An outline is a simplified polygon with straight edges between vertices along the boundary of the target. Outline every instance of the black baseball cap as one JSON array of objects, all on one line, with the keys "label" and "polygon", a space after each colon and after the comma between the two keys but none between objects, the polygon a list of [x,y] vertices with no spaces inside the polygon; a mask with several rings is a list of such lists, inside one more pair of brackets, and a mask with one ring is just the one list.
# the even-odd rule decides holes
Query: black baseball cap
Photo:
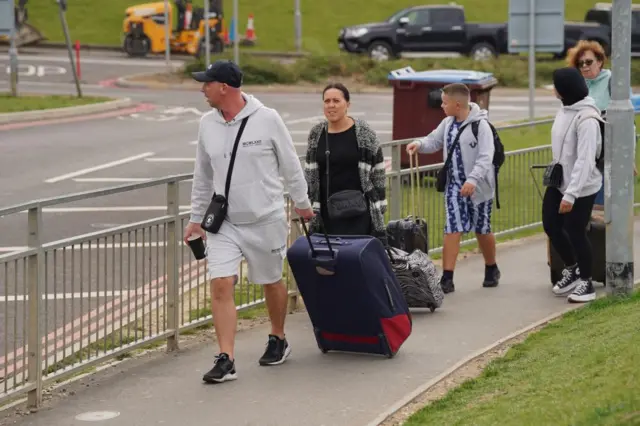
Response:
[{"label": "black baseball cap", "polygon": [[192,77],[197,81],[202,83],[213,82],[218,82],[226,84],[232,87],[238,88],[242,85],[243,73],[237,64],[229,60],[218,60],[208,66],[206,70],[192,73]]}]

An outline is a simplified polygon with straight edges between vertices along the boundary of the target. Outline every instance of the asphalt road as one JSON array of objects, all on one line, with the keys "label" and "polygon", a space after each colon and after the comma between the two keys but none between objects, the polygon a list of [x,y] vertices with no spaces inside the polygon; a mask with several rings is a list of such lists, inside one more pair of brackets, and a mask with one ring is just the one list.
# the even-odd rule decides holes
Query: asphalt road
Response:
[{"label": "asphalt road", "polygon": [[[164,72],[167,68],[166,62],[159,56],[139,59],[128,58],[124,53],[116,52],[100,52],[81,50],[79,73],[82,83],[93,84],[110,81],[124,75],[153,72]],[[74,82],[72,67],[66,50],[48,49],[36,50],[30,49],[18,55],[19,71],[19,79],[21,83],[51,83],[66,84]],[[3,50],[0,54],[0,81],[8,80],[10,71],[8,53]],[[182,57],[171,59],[170,64],[173,67],[180,67],[186,58]],[[77,66],[77,58],[74,50],[73,55],[74,66]]]},{"label": "asphalt road", "polygon": [[[30,200],[136,182],[175,174],[192,172],[198,119],[208,109],[201,94],[178,91],[156,91],[104,88],[89,88],[87,92],[121,96],[125,94],[139,101],[153,104],[153,110],[113,118],[73,122],[3,131],[0,140],[0,196],[2,207]],[[165,202],[164,187],[82,202],[46,210],[45,221],[54,220],[56,226],[46,227],[44,240],[49,241],[92,230],[107,224],[122,223],[148,216],[149,212],[162,210]],[[308,132],[313,123],[322,118],[322,105],[318,94],[283,94],[261,93],[256,95],[263,103],[278,110],[289,128],[298,154],[304,155]],[[382,141],[392,140],[392,96],[385,94],[353,94],[350,114],[367,120],[377,132]],[[489,116],[494,122],[526,118],[528,101],[522,97],[507,98],[492,97]],[[25,233],[21,227],[24,215],[0,219],[0,250],[4,247],[25,245]],[[537,113],[549,115],[555,111],[558,102],[548,97],[537,102]],[[134,212],[115,209],[109,212],[98,210],[101,206],[113,208],[135,206],[148,208],[146,212]],[[189,182],[181,186],[180,205],[189,208]],[[93,207],[96,211],[73,211],[80,206]],[[50,91],[60,91],[59,87],[51,84]]]},{"label": "asphalt road", "polygon": [[[138,72],[135,65],[96,63],[96,69],[86,67],[90,83],[83,86],[87,95],[125,96],[153,106],[152,110],[118,117],[30,127],[0,131],[0,208],[37,199],[137,182],[173,174],[192,172],[198,119],[208,108],[198,91],[156,91],[114,88],[96,83],[121,74]],[[155,247],[164,241],[163,228],[151,227],[146,234],[138,233],[137,240],[133,234],[101,241],[108,249],[84,246],[57,252],[55,260],[50,255],[46,284],[47,299],[44,328],[49,331],[100,306],[104,309],[117,297],[116,293],[148,284],[164,273],[162,255]],[[159,187],[51,207],[44,210],[42,242],[49,242],[163,215],[166,204],[166,187]],[[323,117],[320,95],[261,93],[257,97],[264,103],[278,110],[289,128],[298,153],[304,155],[307,135],[313,123]],[[0,301],[13,302],[18,294],[18,303],[0,303],[0,335],[7,334],[9,342],[22,340],[22,330],[25,288],[15,287],[15,267],[10,265],[4,269],[0,265]],[[392,140],[392,96],[387,94],[353,94],[350,113],[370,122],[382,141]],[[26,213],[0,218],[0,255],[19,249],[27,244]],[[524,97],[495,97],[491,98],[490,117],[495,122],[528,117],[528,99]],[[21,91],[26,92],[53,93],[73,93],[74,87],[65,75],[45,74],[39,81],[37,76],[21,80]],[[548,96],[537,100],[537,114],[550,115],[557,109],[557,101]],[[180,204],[182,212],[189,209],[190,182],[180,184]],[[97,298],[93,291],[115,291]],[[93,265],[80,271],[80,254],[84,263]],[[127,240],[136,243],[136,249],[126,247]],[[8,88],[5,80],[0,82],[0,91]],[[191,259],[185,247],[183,254],[185,260]],[[4,343],[0,343],[0,352],[4,352]],[[112,58],[95,58],[103,62]],[[49,63],[60,64],[58,59]]]}]

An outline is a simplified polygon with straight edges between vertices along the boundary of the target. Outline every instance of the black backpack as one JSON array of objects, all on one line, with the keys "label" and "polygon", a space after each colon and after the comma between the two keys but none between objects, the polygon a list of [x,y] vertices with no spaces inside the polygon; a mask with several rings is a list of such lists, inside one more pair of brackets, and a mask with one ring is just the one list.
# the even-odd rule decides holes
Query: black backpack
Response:
[{"label": "black backpack", "polygon": [[[498,175],[500,167],[504,164],[505,158],[505,153],[504,146],[496,129],[491,122],[487,121],[492,132],[494,144],[494,151],[493,162],[495,175],[496,193],[496,206],[499,210],[500,208],[498,185]],[[477,140],[478,136],[478,132],[479,126],[480,121],[474,121],[471,125],[474,136]]]}]

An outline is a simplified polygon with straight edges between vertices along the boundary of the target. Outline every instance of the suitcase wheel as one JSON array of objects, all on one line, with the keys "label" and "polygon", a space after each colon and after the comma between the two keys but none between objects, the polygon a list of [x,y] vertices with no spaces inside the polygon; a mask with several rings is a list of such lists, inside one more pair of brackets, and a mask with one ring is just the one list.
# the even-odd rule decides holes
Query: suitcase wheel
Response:
[{"label": "suitcase wheel", "polygon": [[385,352],[384,355],[389,359],[393,358],[395,354],[391,351],[390,346],[386,337],[384,334],[380,334],[379,337],[380,340]]},{"label": "suitcase wheel", "polygon": [[328,353],[328,349],[324,348],[321,344],[321,333],[319,328],[315,327],[314,328],[314,332],[316,339],[317,344],[320,351],[324,354]]},{"label": "suitcase wheel", "polygon": [[433,313],[436,309],[436,307],[432,305],[433,306],[429,306],[430,312]]}]

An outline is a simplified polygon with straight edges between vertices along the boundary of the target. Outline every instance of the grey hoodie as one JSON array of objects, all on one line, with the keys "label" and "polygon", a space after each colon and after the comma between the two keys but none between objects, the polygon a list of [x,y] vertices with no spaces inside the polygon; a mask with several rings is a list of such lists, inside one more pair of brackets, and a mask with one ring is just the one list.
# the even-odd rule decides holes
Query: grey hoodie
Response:
[{"label": "grey hoodie", "polygon": [[[488,114],[486,110],[480,108],[476,103],[470,102],[470,112],[468,117],[460,126],[466,126],[459,138],[462,159],[467,180],[475,185],[475,190],[470,199],[477,204],[493,199],[495,192],[495,178],[493,162],[494,150],[494,142],[492,132],[488,122]],[[420,143],[419,152],[427,154],[443,150],[443,161],[445,161],[448,155],[445,143],[449,129],[455,118],[451,117],[446,117],[435,130],[425,137],[418,140]],[[471,122],[482,120],[478,126],[478,138],[476,139],[471,128]]]},{"label": "grey hoodie", "polygon": [[595,159],[602,146],[602,141],[599,124],[596,119],[600,118],[600,111],[593,98],[587,97],[580,101],[568,106],[562,106],[556,115],[551,131],[551,137],[553,157],[553,161],[561,164],[563,169],[563,182],[560,191],[564,194],[563,199],[574,204],[575,199],[597,193],[602,185],[602,175],[595,165]]},{"label": "grey hoodie", "polygon": [[303,209],[311,207],[307,194],[307,186],[301,164],[298,158],[290,135],[281,117],[274,109],[266,107],[255,97],[243,93],[246,105],[235,118],[227,123],[218,110],[210,111],[202,117],[200,122],[191,200],[192,211],[190,221],[200,223],[212,198],[213,192],[224,195],[226,176],[234,142],[243,118],[249,117],[238,146],[229,193],[228,221],[235,224],[243,224],[254,223],[269,217],[284,214],[284,186],[285,184],[296,207]]}]

